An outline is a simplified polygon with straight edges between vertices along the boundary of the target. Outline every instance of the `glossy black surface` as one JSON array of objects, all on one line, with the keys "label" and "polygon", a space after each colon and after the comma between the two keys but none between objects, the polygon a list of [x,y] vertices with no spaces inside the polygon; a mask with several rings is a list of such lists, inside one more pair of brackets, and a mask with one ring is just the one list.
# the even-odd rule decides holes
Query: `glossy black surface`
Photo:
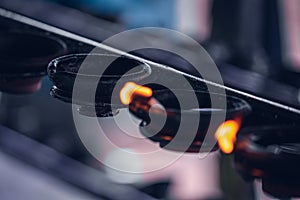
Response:
[{"label": "glossy black surface", "polygon": [[[92,165],[90,161],[91,159],[88,153],[82,153],[84,148],[74,134],[75,130],[70,119],[72,117],[71,112],[70,105],[52,99],[48,96],[51,85],[46,79],[47,84],[44,89],[35,95],[30,97],[4,95],[4,107],[6,108],[1,110],[1,121],[5,126],[9,126],[25,134],[59,150],[65,154]],[[249,115],[245,117],[241,133],[249,127],[268,127],[272,130],[277,127],[287,127],[287,131],[300,124],[299,109],[298,90],[294,85],[278,81],[266,76],[228,65],[220,64],[219,67],[226,86],[231,87],[226,89],[227,94],[241,99],[247,102],[251,106],[252,111]],[[21,18],[8,19],[6,18],[0,18],[1,24],[0,29],[17,29],[26,32],[31,31],[37,34],[44,34],[54,36],[65,43],[69,53],[89,53],[94,47],[92,44],[77,37],[66,36],[64,32],[58,32],[54,33],[56,29],[49,29],[45,30],[38,28],[36,24],[26,25],[16,21]],[[165,64],[172,63],[174,68],[189,73],[185,75],[195,90],[207,91],[207,87],[205,83],[195,78],[191,78],[189,75],[193,74],[187,63],[169,54],[155,53],[140,56],[159,62],[165,61]],[[299,195],[292,192],[297,191],[299,182],[294,182],[288,183],[289,180],[280,182],[277,177],[263,180],[263,186],[266,191],[276,191],[287,196]],[[15,119],[15,113],[21,114],[22,109],[31,111],[42,110],[34,119],[43,121],[43,130],[39,129],[34,129],[34,122],[30,128],[22,129],[21,122],[28,118]],[[147,78],[153,81],[167,78],[167,81],[174,82],[180,74],[167,70],[167,68],[160,68],[153,64],[151,66],[152,74]],[[297,153],[290,153],[299,151],[297,145],[287,145],[285,144],[278,147],[296,158],[288,161],[294,162],[298,166],[299,162]],[[283,183],[289,189],[285,190],[285,193],[281,193],[277,186]],[[23,148],[24,154],[18,154],[23,158],[28,158],[24,155],[31,149]],[[2,1],[0,5],[10,5],[10,1]],[[95,34],[93,39],[100,41],[105,38],[97,38],[98,34]],[[270,133],[267,140],[273,141],[273,133]],[[52,167],[50,163],[43,163],[45,168]],[[177,89],[186,89],[185,85],[179,85]],[[259,161],[254,161],[251,165],[261,165]],[[84,36],[84,29],[76,27]],[[299,137],[293,138],[293,143],[297,143]],[[63,127],[63,131],[58,131],[55,127]],[[112,53],[106,49],[103,49],[103,53]],[[23,10],[23,12],[30,16],[30,12]],[[13,148],[8,145],[1,145],[2,147]],[[160,41],[157,37],[153,42]],[[269,168],[265,171],[272,173]],[[286,168],[287,170],[281,171],[285,173],[290,168]],[[286,131],[282,131],[281,134],[286,134]],[[13,6],[10,8],[21,9]],[[121,49],[124,44],[119,44]],[[37,155],[42,155],[37,150]],[[34,117],[34,111],[30,114]],[[57,166],[57,170],[60,170],[60,166]],[[283,168],[287,167],[281,163]],[[31,106],[29,108],[25,107],[27,105]],[[252,170],[246,170],[247,173]],[[298,135],[294,132],[294,136]],[[3,141],[4,144],[8,141]]]},{"label": "glossy black surface", "polygon": [[[133,99],[133,101],[129,107],[131,112],[138,117],[142,119],[140,130],[143,135],[152,140],[159,143],[161,147],[169,150],[189,152],[199,152],[201,147],[207,151],[211,150],[210,148],[214,146],[213,150],[217,150],[218,148],[213,134],[211,134],[211,138],[208,137],[208,131],[210,124],[212,115],[219,116],[224,115],[225,120],[237,120],[241,123],[244,117],[251,112],[251,108],[247,102],[238,98],[230,96],[225,96],[218,94],[209,94],[209,92],[185,90],[168,90],[154,90],[153,98],[157,100],[161,105],[162,107],[149,108],[143,109],[146,104],[139,98]],[[193,107],[187,104],[181,107],[178,101],[179,98],[190,99],[195,95],[198,102],[197,107]],[[193,134],[188,128],[194,126],[193,121],[194,118],[199,118],[199,122],[196,135],[193,137]],[[211,102],[211,98],[214,98],[216,105],[223,105],[219,102],[227,101],[226,109],[221,107],[216,107],[212,108]],[[182,135],[177,133],[183,119],[187,123],[192,122],[185,125],[186,129]],[[213,124],[213,133],[216,132],[216,129],[220,126],[223,121],[218,122],[220,123]],[[187,141],[190,136],[194,138],[192,144],[188,145]],[[160,122],[166,117],[166,121],[162,129],[160,126]],[[175,143],[172,143],[173,138],[179,137]],[[209,138],[205,143],[203,142],[206,137]],[[177,96],[173,93],[175,92]]]},{"label": "glossy black surface", "polygon": [[254,178],[262,179],[263,190],[271,195],[282,198],[295,197],[300,197],[299,189],[300,183],[299,181],[300,177],[299,173],[300,163],[300,128],[297,126],[282,127],[276,126],[271,127],[255,127],[243,129],[238,136],[235,146],[235,150],[234,152],[236,169],[247,179]]},{"label": "glossy black surface", "polygon": [[[50,62],[48,66],[48,76],[54,85],[51,91],[51,95],[54,97],[69,103],[73,103],[83,106],[80,110],[81,114],[90,115],[91,111],[95,106],[97,116],[112,116],[115,109],[124,107],[120,101],[118,96],[114,97],[112,94],[115,88],[118,92],[124,84],[129,81],[139,82],[148,77],[151,73],[151,69],[149,65],[127,57],[110,54],[75,54],[58,58]],[[87,97],[89,97],[90,88],[96,85],[97,86],[95,94],[95,100],[91,102]],[[80,81],[78,84],[78,95],[72,99],[72,93],[76,78]],[[103,73],[98,70],[104,68]],[[112,98],[114,99],[112,104]]]}]

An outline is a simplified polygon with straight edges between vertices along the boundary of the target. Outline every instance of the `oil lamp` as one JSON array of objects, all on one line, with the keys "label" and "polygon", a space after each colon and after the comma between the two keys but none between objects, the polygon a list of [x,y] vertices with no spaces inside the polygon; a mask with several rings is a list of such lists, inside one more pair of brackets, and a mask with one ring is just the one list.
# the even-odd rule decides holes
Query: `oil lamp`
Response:
[{"label": "oil lamp", "polygon": [[[120,91],[118,81],[122,86],[125,82],[132,81],[141,81],[148,77],[151,73],[151,69],[149,65],[145,63],[127,57],[110,54],[74,54],[61,57],[51,61],[48,67],[48,74],[50,79],[54,85],[51,90],[51,95],[54,97],[66,102],[74,103],[80,106],[79,111],[82,114],[88,116],[93,116],[95,110],[98,117],[107,117],[115,115],[118,109],[124,107],[119,98],[112,95],[114,90]],[[81,94],[74,99],[72,99],[73,86],[77,77],[82,81],[77,92]],[[97,87],[93,101],[85,97],[87,97],[91,89],[95,84]],[[98,76],[97,72],[100,67],[105,68],[104,73]],[[80,72],[80,67],[84,64],[85,69]],[[110,66],[105,66],[108,62]],[[112,97],[114,101],[112,102]]]},{"label": "oil lamp", "polygon": [[277,198],[284,198],[300,197],[300,175],[299,171],[300,167],[300,136],[299,134],[300,128],[296,126],[267,126],[263,127],[254,127],[241,130],[237,138],[234,152],[235,158],[235,165],[237,169],[245,178],[255,179],[261,179],[262,183],[262,187],[265,192]]},{"label": "oil lamp", "polygon": [[[126,96],[130,99],[122,101],[124,104],[129,103],[129,109],[132,114],[141,119],[140,130],[143,135],[155,142],[158,142],[162,148],[163,147],[169,150],[191,152],[199,152],[200,148],[209,150],[209,148],[213,146],[213,150],[217,150],[219,146],[226,153],[232,153],[235,138],[244,117],[246,115],[250,112],[251,108],[247,102],[241,99],[231,96],[225,96],[218,94],[210,94],[204,91],[178,90],[174,90],[178,96],[175,96],[171,90],[167,89],[149,91],[152,88],[143,86],[136,86],[132,83],[127,83],[121,91],[121,96],[124,100]],[[197,132],[190,145],[187,150],[186,147],[185,136],[183,136],[181,142],[171,143],[175,136],[179,128],[182,118],[184,118],[187,123],[197,116],[200,119],[197,125]],[[225,114],[225,122],[218,125],[215,129],[214,137],[204,141],[207,134],[211,119],[212,114],[218,115]],[[189,99],[192,95],[196,95],[200,107],[180,107],[177,97]],[[220,101],[227,101],[227,110],[220,107],[211,108],[211,98],[212,96]],[[166,118],[166,120],[162,128],[160,127],[159,120]],[[185,133],[188,139],[189,133],[188,129]],[[161,106],[154,106],[158,104]]]},{"label": "oil lamp", "polygon": [[56,37],[44,34],[38,34],[30,32],[2,31],[0,33],[0,91],[11,93],[31,93],[37,91],[41,86],[41,80],[44,75],[46,75],[46,68],[48,63],[54,58],[62,55],[67,52],[67,48],[64,42]]}]

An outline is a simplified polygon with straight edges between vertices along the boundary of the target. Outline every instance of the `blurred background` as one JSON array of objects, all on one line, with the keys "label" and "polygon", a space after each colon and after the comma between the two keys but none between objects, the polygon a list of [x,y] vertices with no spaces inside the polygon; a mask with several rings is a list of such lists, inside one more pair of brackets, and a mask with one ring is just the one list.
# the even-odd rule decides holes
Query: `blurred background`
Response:
[{"label": "blurred background", "polygon": [[297,0],[288,1],[278,0],[253,1],[245,0],[232,0],[225,2],[218,0],[196,0],[184,1],[180,0],[152,1],[142,0],[144,1],[131,0],[127,1],[117,0],[110,1],[102,0],[89,0],[87,1],[75,0],[66,1],[62,0],[57,0],[54,2],[86,12],[92,15],[119,24],[119,31],[128,29],[151,26],[168,28],[177,30],[188,35],[204,45],[216,62],[224,62],[236,65],[236,66],[254,71],[294,85],[299,86],[299,78],[296,76],[299,71],[299,14],[298,15],[299,4]]},{"label": "blurred background", "polygon": [[[102,41],[110,36],[129,29],[143,27],[162,27],[176,30],[186,34],[202,44],[220,68],[221,73],[234,73],[225,80],[229,84],[235,84],[248,92],[265,94],[265,83],[271,80],[281,85],[283,90],[292,91],[296,103],[284,102],[288,104],[299,104],[300,98],[300,0],[188,0],[78,0],[30,0],[24,1],[4,0],[0,5],[12,5],[15,9],[39,18],[43,21],[98,41]],[[257,199],[270,199],[262,193],[260,188],[242,180],[232,166],[232,156],[224,156],[217,152],[213,153],[204,160],[200,160],[197,155],[188,154],[182,157],[171,166],[155,173],[150,173],[134,176],[120,173],[105,167],[90,155],[83,146],[79,139],[74,126],[71,109],[71,105],[60,102],[50,97],[49,93],[52,83],[44,77],[41,90],[31,95],[17,95],[0,93],[0,120],[1,124],[55,149],[60,153],[93,168],[104,172],[108,179],[118,184],[129,185],[156,198],[163,199],[197,199],[201,200],[234,199],[244,200]],[[110,119],[99,119],[110,128],[111,138],[121,148],[136,152],[142,152],[159,148],[149,141],[142,141],[124,134],[117,129],[110,125]],[[37,180],[30,177],[24,179],[19,176],[11,181],[10,176],[4,179],[11,184],[11,188],[19,192],[21,196],[7,192],[7,186],[0,185],[0,199],[17,199],[34,191],[37,186],[24,186],[25,183],[33,183]],[[122,154],[110,149],[104,149],[107,162],[117,161],[121,165],[131,162],[122,157]],[[177,60],[167,59],[169,55],[154,53],[145,56],[159,62],[173,66],[178,65]],[[63,199],[74,199],[73,196],[58,193],[51,197],[47,189],[37,189],[43,197]],[[159,163],[160,158],[146,162],[142,161],[137,157],[133,162],[145,165],[152,163]],[[127,111],[122,111],[119,116],[125,123],[128,118]],[[76,194],[78,199],[90,199],[69,189],[72,194]],[[127,127],[133,134],[140,135],[135,127]],[[275,89],[269,92],[280,100]],[[32,195],[27,199],[41,199],[40,196]],[[97,130],[92,127],[87,127],[89,131]],[[34,153],[43,150],[33,149]],[[16,184],[20,178],[21,186]],[[5,168],[14,170],[9,165]],[[2,173],[1,177],[5,177],[6,173]]]}]

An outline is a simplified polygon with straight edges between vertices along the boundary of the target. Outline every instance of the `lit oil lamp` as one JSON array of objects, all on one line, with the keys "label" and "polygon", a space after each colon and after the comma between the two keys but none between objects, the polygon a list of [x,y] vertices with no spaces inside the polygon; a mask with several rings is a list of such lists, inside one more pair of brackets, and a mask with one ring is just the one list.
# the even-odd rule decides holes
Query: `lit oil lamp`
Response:
[{"label": "lit oil lamp", "polygon": [[300,197],[300,175],[299,171],[300,167],[300,133],[299,135],[300,128],[296,126],[269,126],[265,127],[254,127],[241,130],[237,138],[234,152],[235,158],[235,165],[238,171],[242,174],[244,178],[251,180],[256,178],[262,180],[262,187],[265,192],[275,197],[285,199],[296,197]]},{"label": "lit oil lamp", "polygon": [[[192,152],[199,152],[200,148],[209,151],[213,146],[212,150],[217,150],[219,146],[224,153],[231,153],[234,149],[235,139],[241,125],[243,117],[251,111],[250,106],[244,100],[230,96],[225,96],[218,94],[210,94],[207,92],[183,90],[176,90],[176,94],[180,94],[182,98],[188,98],[192,95],[196,95],[199,105],[197,108],[189,107],[180,108],[177,98],[171,91],[166,89],[154,91],[152,91],[150,87],[141,86],[134,83],[126,83],[120,93],[120,97],[123,104],[129,105],[129,111],[142,120],[140,127],[141,133],[153,141],[159,142],[160,146],[170,150]],[[181,116],[188,120],[196,117],[200,117],[197,132],[190,146],[186,149],[186,142],[182,141],[186,138],[183,137],[181,141],[171,145],[171,142],[175,137],[181,122]],[[219,124],[215,131],[214,137],[205,142],[204,141],[206,137],[212,114],[226,114],[225,122]],[[222,100],[227,101],[227,109],[225,110],[221,108],[211,108],[210,96],[212,95],[222,101]],[[151,122],[150,116],[157,119],[163,119],[166,115],[166,120],[161,130],[158,124]]]}]

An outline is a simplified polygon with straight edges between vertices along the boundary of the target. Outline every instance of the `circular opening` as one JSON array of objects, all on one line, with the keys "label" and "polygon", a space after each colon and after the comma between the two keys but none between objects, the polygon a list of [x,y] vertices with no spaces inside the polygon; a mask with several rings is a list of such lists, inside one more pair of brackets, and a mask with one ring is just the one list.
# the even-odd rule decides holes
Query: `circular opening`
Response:
[{"label": "circular opening", "polygon": [[256,127],[245,129],[242,130],[239,139],[243,140],[248,138],[251,142],[256,144],[262,148],[267,148],[272,149],[269,147],[274,146],[282,146],[282,147],[287,145],[290,144],[300,143],[300,141],[299,128],[295,127],[287,127],[283,126],[281,127],[273,126],[275,127],[271,127],[265,126],[267,127]]},{"label": "circular opening", "polygon": [[[112,106],[112,104],[117,107],[123,107],[119,101],[119,96],[113,96],[113,92],[116,87],[122,87],[124,82],[133,81],[138,82],[148,77],[151,73],[151,69],[148,64],[123,56],[111,54],[73,54],[71,55],[67,55],[56,59],[50,62],[48,66],[48,74],[54,85],[51,91],[52,96],[53,96],[67,102],[72,102],[79,105],[95,106],[100,109],[104,106]],[[72,94],[76,78],[80,78],[81,82],[77,89],[79,96],[73,97]],[[97,85],[95,99],[89,99],[89,89]],[[116,102],[112,102],[113,97],[117,99]],[[120,85],[116,83],[120,80]],[[106,70],[102,74],[102,70]]]},{"label": "circular opening", "polygon": [[[154,97],[164,106],[167,111],[178,113],[187,113],[185,114],[192,113],[210,114],[213,112],[215,113],[220,112],[224,112],[228,113],[240,111],[245,111],[246,113],[250,111],[250,105],[245,101],[239,98],[231,96],[226,96],[219,94],[202,91],[182,90],[173,90],[177,96],[173,92],[169,90],[160,90],[158,91],[154,91]],[[195,94],[198,101],[199,107],[193,107],[188,104],[183,105],[183,106],[179,104],[178,99],[191,99]],[[211,101],[211,97],[217,100],[220,104],[215,105],[218,107],[212,108]],[[218,105],[222,105],[221,102],[225,101],[227,102],[226,110]]]},{"label": "circular opening", "polygon": [[[56,73],[64,73],[74,75],[93,77],[99,78],[101,75],[97,75],[100,67],[106,67],[105,71],[101,76],[101,81],[105,81],[107,77],[109,80],[114,79],[118,79],[123,76],[126,80],[139,80],[146,77],[150,75],[151,69],[149,65],[128,57],[110,54],[74,54],[61,57],[54,60],[49,64],[48,71],[49,76],[53,76]],[[80,70],[80,68],[84,63],[84,68]]]}]

